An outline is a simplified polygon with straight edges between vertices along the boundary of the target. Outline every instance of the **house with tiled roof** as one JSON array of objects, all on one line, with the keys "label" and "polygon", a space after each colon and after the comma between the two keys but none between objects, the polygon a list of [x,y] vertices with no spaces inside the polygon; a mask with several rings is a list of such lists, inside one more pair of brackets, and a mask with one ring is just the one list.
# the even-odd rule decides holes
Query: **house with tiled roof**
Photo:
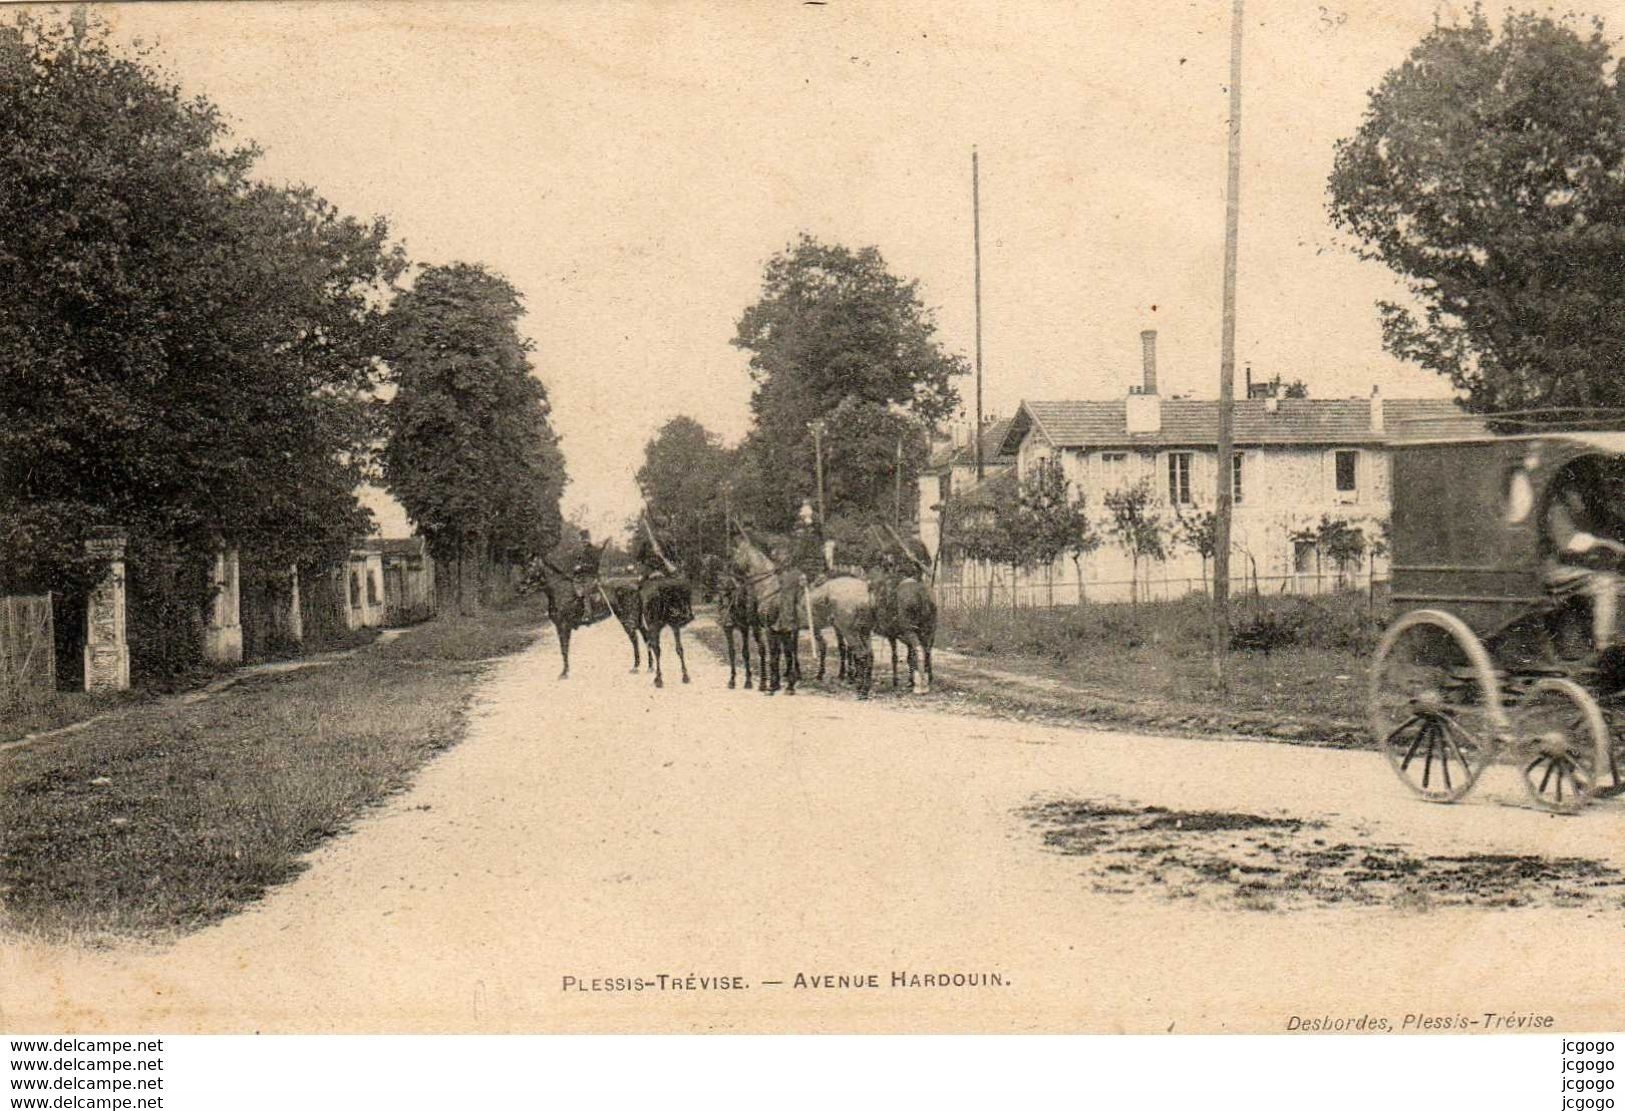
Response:
[{"label": "house with tiled roof", "polygon": [[[947,439],[934,445],[930,457],[918,476],[918,532],[928,553],[935,556],[939,540],[941,506],[952,496],[964,494],[978,483],[976,460],[976,439],[971,423],[950,426]],[[995,417],[983,421],[981,432],[983,482],[1013,471],[1016,464],[1015,452],[1003,450],[1012,419]]]},{"label": "house with tiled roof", "polygon": [[[1374,388],[1368,398],[1330,399],[1250,396],[1233,404],[1234,455],[1229,466],[1234,503],[1232,572],[1238,589],[1256,584],[1266,590],[1320,591],[1364,581],[1385,568],[1379,542],[1389,513],[1389,445],[1406,423],[1459,416],[1461,411],[1451,399],[1386,399]],[[1145,482],[1169,539],[1170,559],[1141,572],[1141,581],[1158,597],[1206,588],[1203,557],[1176,539],[1181,521],[1195,521],[1214,508],[1217,496],[1218,401],[1160,397],[1156,378],[1155,333],[1144,333],[1142,381],[1126,397],[1107,400],[1025,400],[1009,422],[995,456],[1014,460],[1018,480],[1044,465],[1059,465],[1075,495],[1084,499],[1105,538],[1100,548],[1082,561],[1084,597],[1127,598],[1134,561],[1107,533],[1107,495]],[[1366,550],[1353,561],[1343,549],[1334,565],[1312,534],[1325,531],[1329,527],[1359,531]],[[1057,574],[1070,583],[1078,574],[1070,559],[1039,573],[1053,586]]]}]

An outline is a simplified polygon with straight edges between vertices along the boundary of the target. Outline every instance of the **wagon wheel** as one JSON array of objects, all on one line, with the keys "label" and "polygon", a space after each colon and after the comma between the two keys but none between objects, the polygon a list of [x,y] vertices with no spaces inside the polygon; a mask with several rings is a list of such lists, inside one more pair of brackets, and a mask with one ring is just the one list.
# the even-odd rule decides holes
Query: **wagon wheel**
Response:
[{"label": "wagon wheel", "polygon": [[1532,685],[1513,711],[1513,726],[1520,743],[1519,764],[1524,784],[1532,800],[1543,808],[1568,814],[1584,807],[1610,780],[1612,735],[1597,703],[1585,689],[1570,679],[1545,678]]},{"label": "wagon wheel", "polygon": [[1618,693],[1608,697],[1601,702],[1603,717],[1610,738],[1609,757],[1592,794],[1592,799],[1613,797],[1625,793],[1625,781],[1622,777],[1622,772],[1625,768],[1625,707],[1621,706]]},{"label": "wagon wheel", "polygon": [[1372,666],[1369,697],[1370,724],[1376,741],[1400,779],[1423,799],[1439,802],[1456,802],[1469,792],[1509,731],[1500,685],[1491,660],[1479,640],[1460,619],[1444,611],[1420,610],[1405,614],[1386,631],[1377,648]]}]

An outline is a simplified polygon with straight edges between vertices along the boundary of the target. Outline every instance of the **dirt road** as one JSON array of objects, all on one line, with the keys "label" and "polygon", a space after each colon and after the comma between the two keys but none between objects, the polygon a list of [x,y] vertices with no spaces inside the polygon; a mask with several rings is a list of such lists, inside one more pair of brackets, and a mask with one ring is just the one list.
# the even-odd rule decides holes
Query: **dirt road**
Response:
[{"label": "dirt road", "polygon": [[577,635],[572,678],[559,683],[552,637],[502,664],[484,687],[468,739],[427,767],[412,790],[315,855],[309,872],[244,914],[168,946],[95,952],[14,943],[0,946],[0,1028],[202,1031],[543,1031],[656,1030],[1282,1031],[1299,1018],[1385,1018],[1397,1029],[1407,1014],[1551,1016],[1556,1030],[1625,1026],[1616,969],[1625,937],[1625,802],[1560,819],[1518,807],[1511,777],[1494,773],[1467,805],[1437,808],[1410,800],[1376,754],[1052,728],[935,713],[927,702],[806,695],[789,698],[722,689],[727,669],[691,643],[692,685],[652,690],[645,675],[629,675],[620,630],[602,626]]}]

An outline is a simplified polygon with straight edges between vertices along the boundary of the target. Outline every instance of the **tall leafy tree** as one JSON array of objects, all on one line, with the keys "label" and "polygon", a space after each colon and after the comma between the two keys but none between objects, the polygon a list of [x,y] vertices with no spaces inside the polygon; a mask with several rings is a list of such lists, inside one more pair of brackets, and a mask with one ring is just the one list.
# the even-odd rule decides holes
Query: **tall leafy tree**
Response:
[{"label": "tall leafy tree", "polygon": [[645,447],[644,461],[635,475],[647,507],[662,524],[675,550],[666,554],[681,563],[690,576],[698,576],[700,562],[705,554],[723,555],[727,549],[725,523],[733,456],[701,423],[688,416],[676,416],[663,425]]},{"label": "tall leafy tree", "polygon": [[[761,297],[740,316],[733,344],[750,353],[755,425],[744,447],[752,487],[745,493],[766,524],[783,527],[801,498],[813,494],[814,458],[809,422],[823,417],[831,431],[835,454],[826,460],[826,490],[830,513],[869,513],[889,504],[896,438],[908,418],[927,427],[947,417],[958,404],[953,379],[966,370],[963,358],[941,350],[933,312],[920,301],[917,283],[892,275],[876,247],[853,250],[805,235],[765,265]],[[912,484],[922,451],[909,453],[906,482]]]},{"label": "tall leafy tree", "polygon": [[1338,145],[1329,185],[1331,217],[1358,240],[1360,255],[1383,262],[1403,278],[1415,304],[1380,303],[1385,344],[1391,352],[1447,377],[1477,409],[1625,404],[1625,379],[1617,370],[1625,343],[1625,215],[1625,88],[1600,22],[1586,26],[1537,14],[1507,14],[1497,33],[1477,8],[1464,23],[1435,27],[1375,89],[1359,131]]},{"label": "tall leafy tree", "polygon": [[389,311],[388,326],[389,373],[396,391],[384,410],[388,439],[382,453],[384,480],[427,540],[436,557],[453,565],[459,603],[464,609],[478,607],[488,562],[520,563],[551,548],[558,543],[561,521],[557,502],[565,481],[562,455],[549,422],[546,393],[529,360],[532,344],[517,331],[524,309],[519,293],[504,279],[475,264],[425,267]]},{"label": "tall leafy tree", "polygon": [[202,567],[216,544],[232,544],[279,565],[318,560],[366,525],[353,491],[371,437],[367,401],[374,383],[380,310],[403,263],[383,223],[345,218],[309,189],[270,187],[252,179],[258,149],[235,142],[216,108],[204,98],[188,98],[141,54],[115,51],[95,17],[77,13],[68,25],[22,13],[0,29],[0,198],[0,412],[0,588],[51,588],[72,599],[97,572],[82,557],[85,529],[101,523],[131,530],[131,588],[144,604],[130,608],[138,624],[167,607],[173,620],[133,637],[138,672],[186,664],[184,643],[207,595]]}]

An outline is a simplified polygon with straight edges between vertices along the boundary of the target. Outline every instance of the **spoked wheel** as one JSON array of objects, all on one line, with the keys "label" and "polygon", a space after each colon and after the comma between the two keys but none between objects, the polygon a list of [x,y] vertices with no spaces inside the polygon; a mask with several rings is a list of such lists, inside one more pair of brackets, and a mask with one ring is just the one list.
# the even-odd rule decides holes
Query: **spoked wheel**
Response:
[{"label": "spoked wheel", "polygon": [[1625,713],[1616,694],[1603,702],[1603,717],[1609,733],[1609,758],[1596,788],[1592,794],[1592,799],[1609,798],[1625,793],[1625,783],[1622,779],[1622,769],[1625,765]]},{"label": "spoked wheel", "polygon": [[1519,764],[1524,784],[1532,800],[1543,808],[1568,814],[1582,808],[1611,781],[1612,735],[1595,700],[1585,689],[1570,679],[1550,678],[1537,681],[1520,701],[1513,713],[1513,726],[1520,743]]},{"label": "spoked wheel", "polygon": [[1405,614],[1388,629],[1378,646],[1372,666],[1369,709],[1373,735],[1399,778],[1420,797],[1435,802],[1456,802],[1467,794],[1509,730],[1499,682],[1487,652],[1472,631],[1459,619],[1443,611],[1421,610]]}]

